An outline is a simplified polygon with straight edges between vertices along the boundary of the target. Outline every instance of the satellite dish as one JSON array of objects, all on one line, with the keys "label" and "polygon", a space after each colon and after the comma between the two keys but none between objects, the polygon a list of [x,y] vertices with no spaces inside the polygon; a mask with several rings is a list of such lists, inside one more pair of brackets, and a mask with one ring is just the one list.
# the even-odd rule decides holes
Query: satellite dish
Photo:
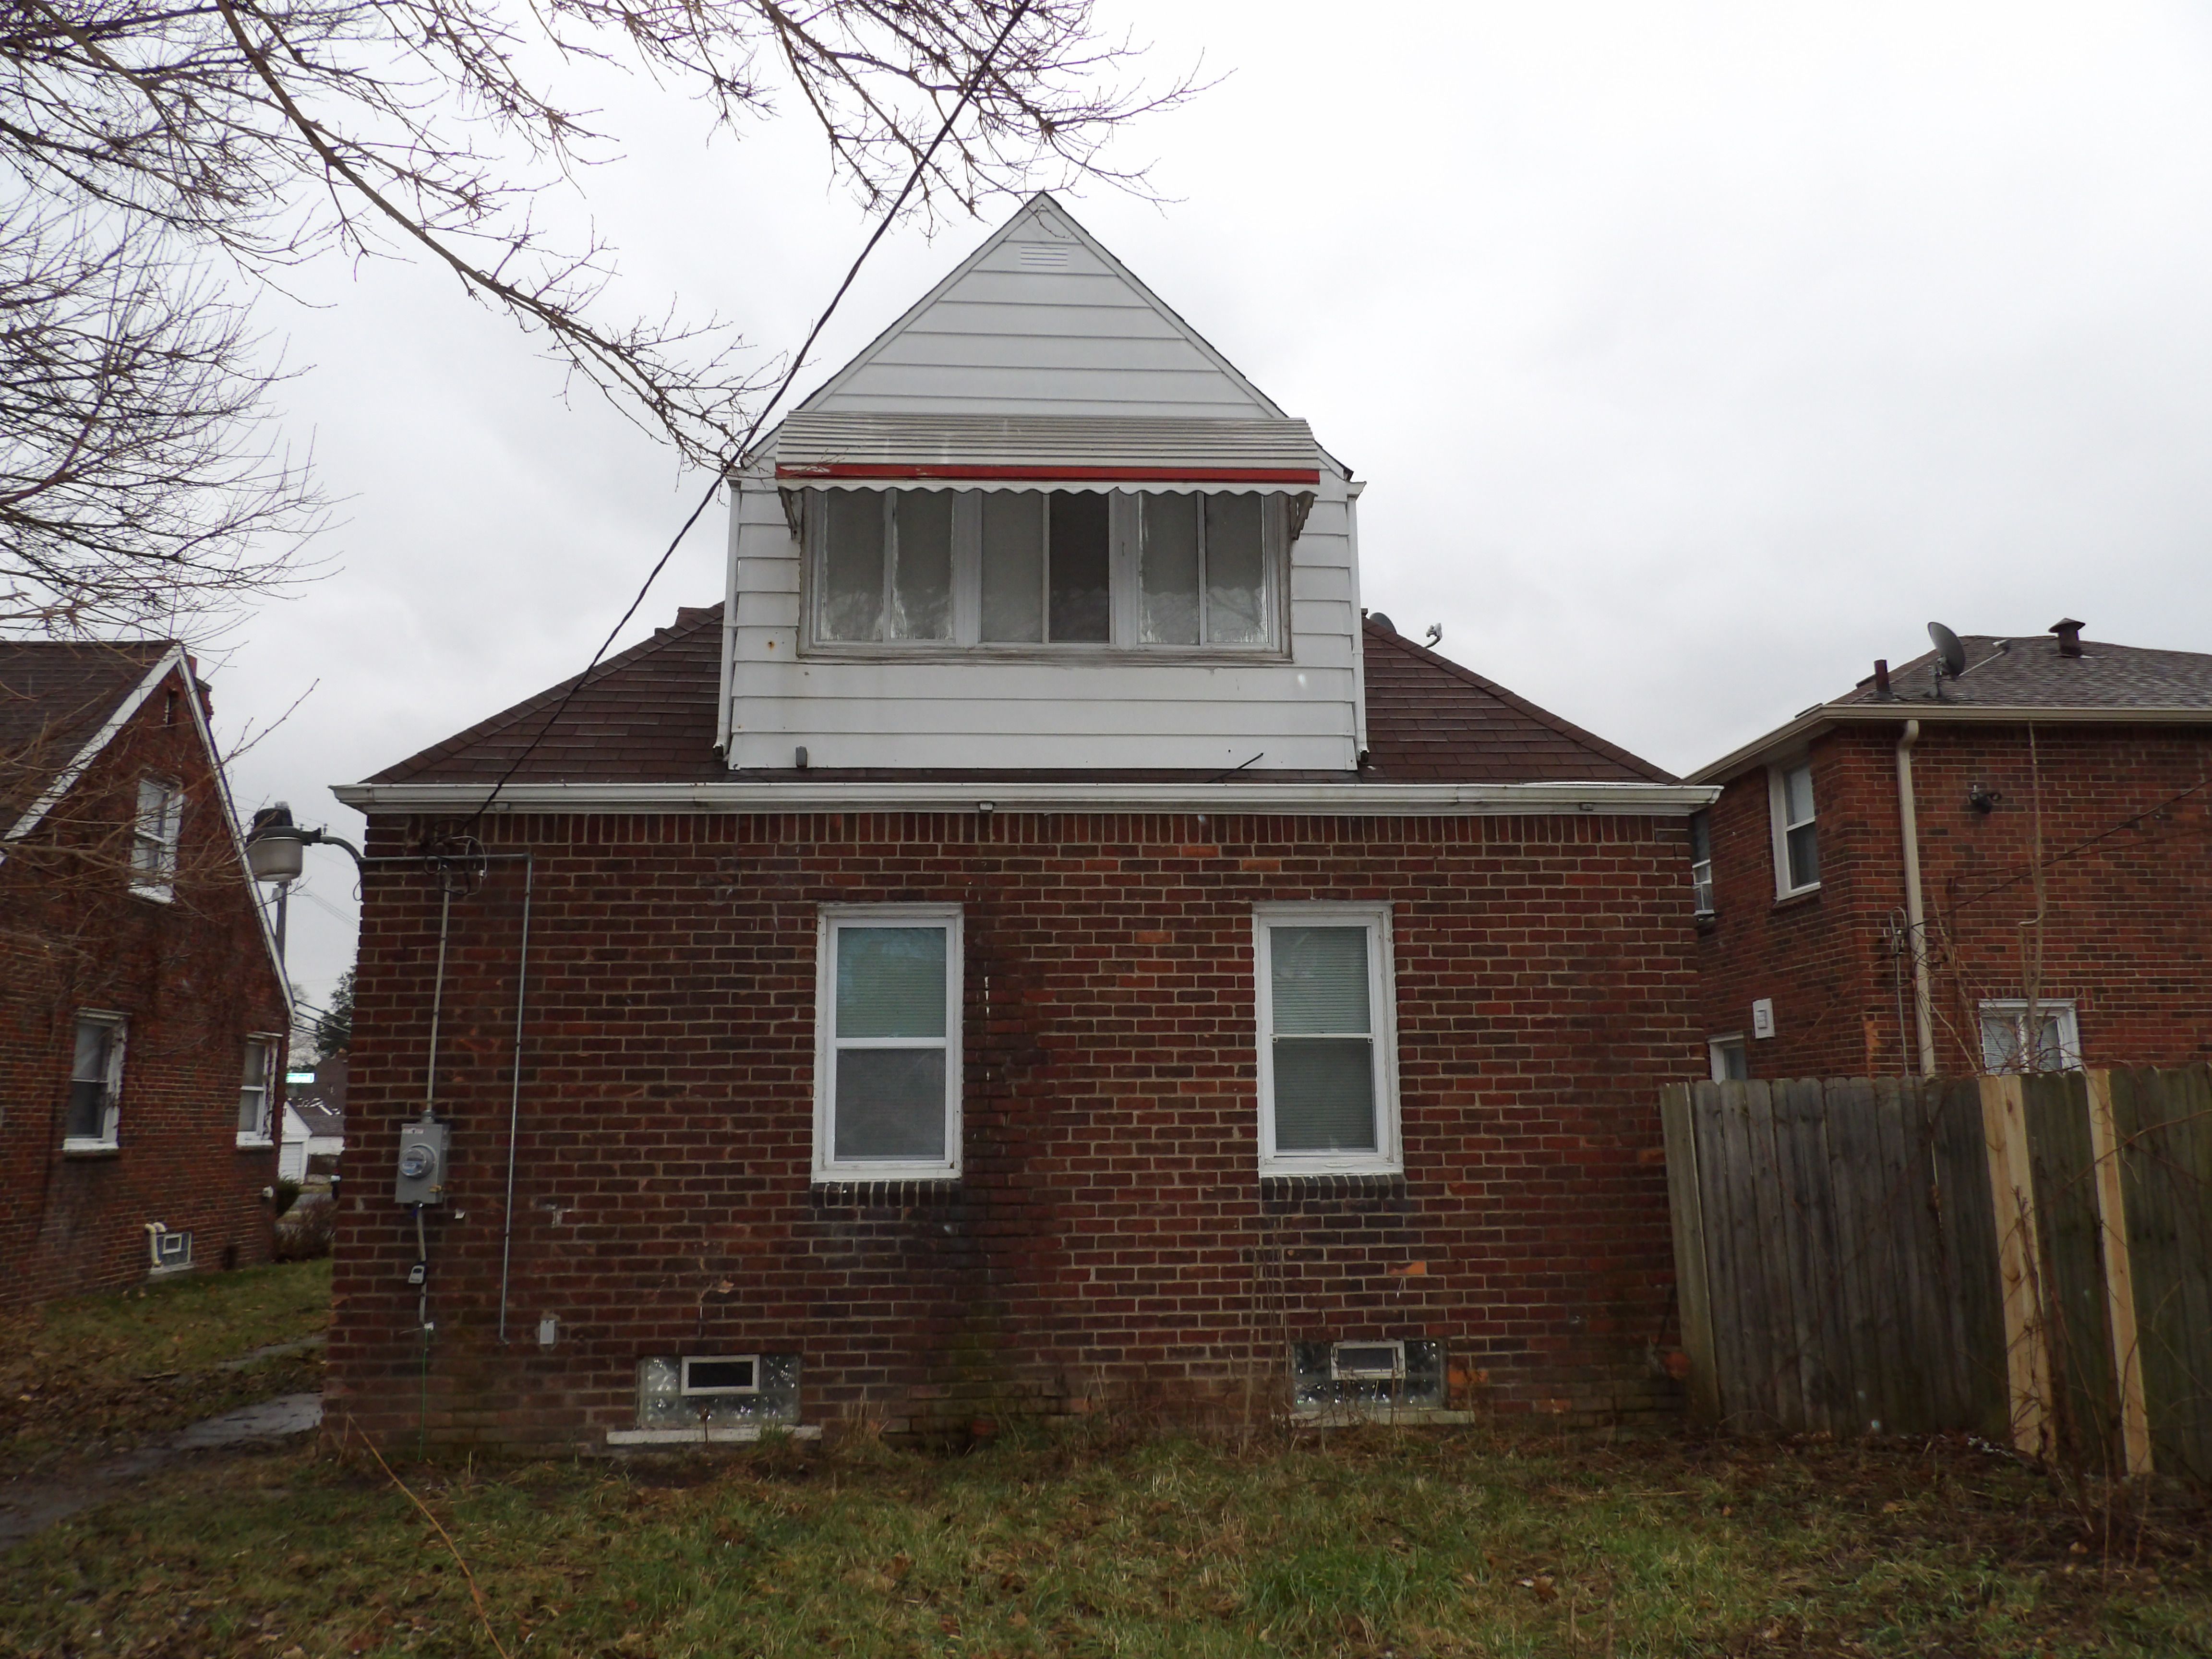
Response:
[{"label": "satellite dish", "polygon": [[1936,647],[1942,674],[1954,679],[1964,673],[1966,665],[1966,651],[1959,637],[1948,628],[1941,623],[1932,622],[1928,624],[1928,632]]},{"label": "satellite dish", "polygon": [[1369,611],[1366,616],[1366,619],[1387,632],[1395,634],[1396,630],[1391,618],[1387,615],[1379,611]]}]

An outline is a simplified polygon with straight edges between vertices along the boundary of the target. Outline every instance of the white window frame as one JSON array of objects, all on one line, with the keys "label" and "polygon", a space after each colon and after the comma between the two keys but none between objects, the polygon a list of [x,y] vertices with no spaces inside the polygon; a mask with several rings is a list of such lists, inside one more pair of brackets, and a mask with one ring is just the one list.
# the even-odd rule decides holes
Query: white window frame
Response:
[{"label": "white window frame", "polygon": [[[1253,914],[1260,1173],[1271,1176],[1396,1175],[1403,1170],[1396,1030],[1392,907],[1387,903],[1281,902],[1255,905]],[[1369,930],[1370,1018],[1375,1060],[1374,1097],[1377,1117],[1376,1149],[1372,1152],[1279,1152],[1276,1147],[1273,1099],[1271,927],[1277,926],[1328,927],[1361,925]]]},{"label": "white window frame", "polygon": [[[1279,493],[1261,493],[1263,598],[1267,622],[1261,641],[1248,645],[1146,643],[1140,641],[1141,493],[1134,490],[1103,491],[1109,504],[1109,639],[1104,641],[985,641],[981,637],[982,490],[954,490],[952,566],[952,636],[950,640],[835,641],[823,638],[820,617],[825,593],[821,574],[827,514],[823,489],[801,490],[801,653],[824,659],[894,659],[901,660],[994,659],[1064,662],[1079,658],[1156,661],[1244,663],[1290,659],[1290,498]],[[887,548],[890,547],[890,495],[896,486],[884,487]],[[1036,494],[1054,493],[1041,483]]]},{"label": "white window frame", "polygon": [[261,1092],[260,1131],[247,1130],[242,1123],[245,1099],[248,1086],[242,1069],[240,1095],[240,1121],[235,1141],[240,1147],[264,1149],[275,1145],[276,1079],[281,1075],[276,1069],[280,1051],[280,1037],[275,1033],[258,1032],[248,1035],[242,1048],[249,1054],[257,1048],[263,1051],[264,1060]]},{"label": "white window frame", "polygon": [[1808,824],[1814,826],[1814,844],[1818,848],[1819,798],[1814,791],[1813,816],[1792,823],[1788,818],[1786,780],[1790,774],[1803,769],[1808,775],[1808,789],[1812,784],[1810,757],[1801,755],[1768,768],[1771,830],[1777,900],[1784,899],[1819,890],[1822,884],[1819,878],[1799,885],[1791,884],[1788,842],[1789,830]]},{"label": "white window frame", "polygon": [[[2051,1019],[2057,1026],[2061,1057],[2060,1072],[2083,1070],[2075,1002],[2069,999],[2038,999],[2036,1007],[2039,1018]],[[1992,1016],[2009,1017],[2020,1054],[2030,1056],[2033,1051],[2027,1047],[2025,1024],[2027,1006],[2026,999],[1996,999],[1982,1000],[1978,1006],[1977,1034],[1984,1073],[1990,1071],[1990,1054],[1984,1027]]]},{"label": "white window frame", "polygon": [[[821,906],[817,915],[817,951],[816,1077],[812,1178],[817,1184],[877,1181],[957,1181],[962,1173],[962,1026],[963,963],[963,914],[959,904],[838,904]],[[841,1046],[836,1033],[837,935],[845,927],[939,925],[946,929],[945,1100],[945,1158],[940,1160],[840,1160],[835,1158],[836,1058]],[[854,1042],[906,1048],[921,1046],[915,1039],[870,1039]]]},{"label": "white window frame", "polygon": [[[132,829],[131,862],[131,890],[135,896],[165,903],[173,900],[184,793],[179,781],[149,773],[138,780],[138,799]],[[147,873],[140,860],[143,849],[151,848],[151,874]],[[147,793],[149,789],[157,792],[150,829]]]},{"label": "white window frame", "polygon": [[[101,1133],[95,1138],[64,1134],[64,1152],[103,1152],[118,1149],[120,1107],[129,1020],[125,1014],[109,1011],[85,1009],[76,1011],[70,1027],[70,1060],[69,1085],[72,1095],[78,1079],[76,1076],[76,1048],[77,1027],[88,1024],[108,1028],[113,1034],[106,1058],[103,1084],[103,1113]],[[64,1102],[64,1123],[69,1107]]]},{"label": "white window frame", "polygon": [[1731,1080],[1727,1073],[1724,1058],[1725,1052],[1732,1048],[1745,1055],[1747,1077],[1748,1073],[1749,1045],[1745,1033],[1740,1032],[1713,1036],[1707,1040],[1710,1073],[1712,1081],[1718,1083]]},{"label": "white window frame", "polygon": [[[1700,920],[1717,915],[1713,882],[1711,808],[1692,813],[1688,821],[1692,854],[1691,871],[1694,915]],[[1701,825],[1704,832],[1705,856],[1701,860],[1697,857],[1697,837]]]}]

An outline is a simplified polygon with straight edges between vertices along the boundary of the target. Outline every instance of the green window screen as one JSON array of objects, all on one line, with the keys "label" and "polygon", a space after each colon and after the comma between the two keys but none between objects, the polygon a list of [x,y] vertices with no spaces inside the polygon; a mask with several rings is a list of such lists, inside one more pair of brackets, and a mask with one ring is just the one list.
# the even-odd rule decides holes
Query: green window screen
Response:
[{"label": "green window screen", "polygon": [[1276,927],[1270,929],[1273,1033],[1277,1036],[1370,1034],[1369,999],[1368,929],[1363,927]]},{"label": "green window screen", "polygon": [[837,930],[836,996],[836,1036],[839,1040],[907,1037],[943,1039],[946,1034],[946,930],[941,927],[883,927],[847,926]]},{"label": "green window screen", "polygon": [[946,1110],[945,1051],[942,1048],[925,1049],[868,1048],[841,1050],[836,1055],[834,1154],[838,1160],[942,1160],[945,1155]]},{"label": "green window screen", "polygon": [[1277,1037],[1273,1046],[1275,1140],[1278,1152],[1304,1152],[1377,1150],[1373,1088],[1373,1047],[1371,1038]]}]

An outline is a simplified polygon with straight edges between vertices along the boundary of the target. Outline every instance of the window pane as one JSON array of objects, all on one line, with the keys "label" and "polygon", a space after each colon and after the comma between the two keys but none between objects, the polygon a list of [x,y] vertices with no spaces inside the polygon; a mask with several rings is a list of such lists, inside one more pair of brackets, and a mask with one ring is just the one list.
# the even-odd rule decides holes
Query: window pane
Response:
[{"label": "window pane", "polygon": [[892,606],[885,636],[894,639],[943,640],[951,638],[953,493],[947,491],[900,491],[896,497],[896,535]]},{"label": "window pane", "polygon": [[1719,1064],[1718,1069],[1723,1080],[1747,1080],[1749,1076],[1746,1046],[1739,1042],[1717,1045],[1715,1052]]},{"label": "window pane", "polygon": [[1146,643],[1194,645],[1200,642],[1199,592],[1199,500],[1188,494],[1162,494],[1140,496],[1142,519],[1140,637]]},{"label": "window pane", "polygon": [[1266,620],[1261,530],[1262,499],[1259,495],[1218,494],[1205,497],[1207,642],[1219,644],[1253,644],[1263,641]]},{"label": "window pane", "polygon": [[1275,1035],[1369,1033],[1370,1030],[1368,929],[1363,927],[1278,927],[1270,929],[1273,1031]]},{"label": "window pane", "polygon": [[1049,638],[1055,642],[1108,642],[1111,638],[1109,600],[1109,497],[1101,492],[1056,491],[1049,495]]},{"label": "window pane", "polygon": [[836,1036],[841,1039],[888,1037],[943,1037],[945,1034],[946,969],[946,930],[942,927],[845,927],[837,930]]},{"label": "window pane", "polygon": [[1711,859],[1709,811],[1701,811],[1692,814],[1689,822],[1692,864],[1709,864]]},{"label": "window pane", "polygon": [[945,1155],[946,1102],[945,1050],[843,1049],[836,1054],[834,1156],[840,1160],[892,1159],[943,1160]]},{"label": "window pane", "polygon": [[1984,1011],[1980,1018],[1984,1071],[1994,1073],[2014,1071],[2020,1068],[2019,1023],[2017,1017],[2008,1012]]},{"label": "window pane", "polygon": [[1373,1097],[1373,1045],[1367,1038],[1278,1038],[1273,1045],[1275,1139],[1277,1152],[1377,1151]]},{"label": "window pane", "polygon": [[105,1091],[100,1083],[79,1081],[72,1084],[64,1131],[66,1138],[83,1139],[101,1139],[105,1133]]},{"label": "window pane", "polygon": [[827,492],[822,514],[826,542],[821,563],[823,592],[819,615],[823,638],[835,641],[870,641],[879,637],[884,584],[883,499],[878,492],[834,490]]},{"label": "window pane", "polygon": [[1784,788],[1786,822],[1792,825],[1808,823],[1814,816],[1811,775],[1809,764],[1792,769],[1784,775]]},{"label": "window pane", "polygon": [[1042,639],[1043,497],[1040,492],[982,492],[981,603],[981,638],[987,641],[1010,642],[1037,641]]},{"label": "window pane", "polygon": [[1815,824],[1808,823],[1788,831],[1786,836],[1790,872],[1790,884],[1793,888],[1810,885],[1820,879]]},{"label": "window pane", "polygon": [[80,1021],[76,1027],[71,1085],[64,1127],[66,1138],[96,1140],[104,1138],[108,1070],[115,1028],[92,1021]]}]

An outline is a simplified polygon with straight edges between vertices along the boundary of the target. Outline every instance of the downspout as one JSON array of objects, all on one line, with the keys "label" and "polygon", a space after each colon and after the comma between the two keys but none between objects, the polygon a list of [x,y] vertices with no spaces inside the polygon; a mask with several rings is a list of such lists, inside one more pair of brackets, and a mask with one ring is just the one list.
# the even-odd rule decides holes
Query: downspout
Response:
[{"label": "downspout", "polygon": [[1921,733],[1918,720],[1906,720],[1896,750],[1909,947],[1912,959],[1915,1026],[1921,1075],[1933,1078],[1936,1070],[1928,951],[1923,905],[1911,754]]}]

